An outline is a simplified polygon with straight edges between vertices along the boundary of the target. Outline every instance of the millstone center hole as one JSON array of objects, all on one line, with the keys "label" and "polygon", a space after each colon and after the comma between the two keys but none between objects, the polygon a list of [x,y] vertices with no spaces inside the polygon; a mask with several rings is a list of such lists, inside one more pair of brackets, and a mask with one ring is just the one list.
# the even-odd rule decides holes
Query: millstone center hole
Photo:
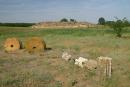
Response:
[{"label": "millstone center hole", "polygon": [[11,45],[9,46],[13,48],[14,46],[15,45]]},{"label": "millstone center hole", "polygon": [[33,49],[36,49],[36,47],[33,47]]}]

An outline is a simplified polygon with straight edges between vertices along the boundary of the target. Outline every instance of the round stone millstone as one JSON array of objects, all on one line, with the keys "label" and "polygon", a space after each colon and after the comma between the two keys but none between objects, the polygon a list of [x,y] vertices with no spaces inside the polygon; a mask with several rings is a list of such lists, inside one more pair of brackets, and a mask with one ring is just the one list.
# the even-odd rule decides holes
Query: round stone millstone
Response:
[{"label": "round stone millstone", "polygon": [[19,40],[16,38],[7,38],[4,43],[4,47],[5,51],[10,52],[18,50],[21,48],[21,44]]}]

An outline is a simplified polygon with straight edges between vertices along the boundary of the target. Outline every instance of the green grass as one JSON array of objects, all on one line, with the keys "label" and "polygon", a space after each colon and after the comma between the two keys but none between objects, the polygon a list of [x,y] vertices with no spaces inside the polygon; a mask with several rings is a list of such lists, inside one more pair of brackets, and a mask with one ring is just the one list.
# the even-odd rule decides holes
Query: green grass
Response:
[{"label": "green grass", "polygon": [[[130,87],[130,68],[129,70],[130,63],[130,59],[129,55],[130,51],[130,29],[125,30],[123,31],[124,33],[122,38],[116,38],[113,30],[108,28],[104,29],[90,29],[92,28],[86,29],[32,29],[28,27],[0,27],[0,87],[84,87],[88,86],[93,87]],[[89,59],[97,59],[97,57],[102,56],[108,56],[113,58],[112,63],[113,69],[112,78],[110,79],[106,79],[101,81],[98,79],[100,79],[96,70],[94,71],[88,71],[88,70],[84,68],[82,69],[75,65],[73,61],[67,62],[61,59],[62,52],[64,52],[65,51],[70,52],[73,56],[75,58],[81,56],[85,57]],[[29,54],[25,52],[24,51],[19,53],[13,54],[8,54],[4,52],[3,51],[3,44],[6,38],[12,37],[16,37],[23,41],[23,45],[26,38],[33,36],[39,36],[43,38],[47,44],[47,48],[48,47],[52,48],[52,50],[46,52],[41,56],[38,54]]]}]

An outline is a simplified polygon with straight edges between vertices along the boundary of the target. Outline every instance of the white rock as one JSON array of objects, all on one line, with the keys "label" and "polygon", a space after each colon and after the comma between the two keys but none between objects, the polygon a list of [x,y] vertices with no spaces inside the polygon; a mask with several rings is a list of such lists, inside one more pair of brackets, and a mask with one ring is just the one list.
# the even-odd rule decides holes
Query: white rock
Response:
[{"label": "white rock", "polygon": [[66,61],[70,60],[72,56],[66,52],[65,51],[62,55],[62,59],[66,60]]},{"label": "white rock", "polygon": [[100,60],[111,60],[113,59],[109,57],[105,57],[101,56],[97,58]]},{"label": "white rock", "polygon": [[77,58],[79,59],[75,59],[75,64],[83,68],[85,63],[89,60],[88,59],[81,57]]}]

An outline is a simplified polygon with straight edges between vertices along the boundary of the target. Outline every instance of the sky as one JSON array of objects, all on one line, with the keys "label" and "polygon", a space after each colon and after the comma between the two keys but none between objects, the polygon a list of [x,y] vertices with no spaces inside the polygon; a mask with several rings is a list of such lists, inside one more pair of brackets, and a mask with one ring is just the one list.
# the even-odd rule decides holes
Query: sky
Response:
[{"label": "sky", "polygon": [[63,18],[66,18],[71,19],[69,18],[75,19],[79,21],[85,21],[94,23],[98,23],[97,22],[100,17],[104,17],[107,20],[113,20],[115,16],[121,19],[125,17],[129,20],[130,20],[130,0],[0,0],[0,22],[33,22],[35,23],[45,21],[58,21]]}]

